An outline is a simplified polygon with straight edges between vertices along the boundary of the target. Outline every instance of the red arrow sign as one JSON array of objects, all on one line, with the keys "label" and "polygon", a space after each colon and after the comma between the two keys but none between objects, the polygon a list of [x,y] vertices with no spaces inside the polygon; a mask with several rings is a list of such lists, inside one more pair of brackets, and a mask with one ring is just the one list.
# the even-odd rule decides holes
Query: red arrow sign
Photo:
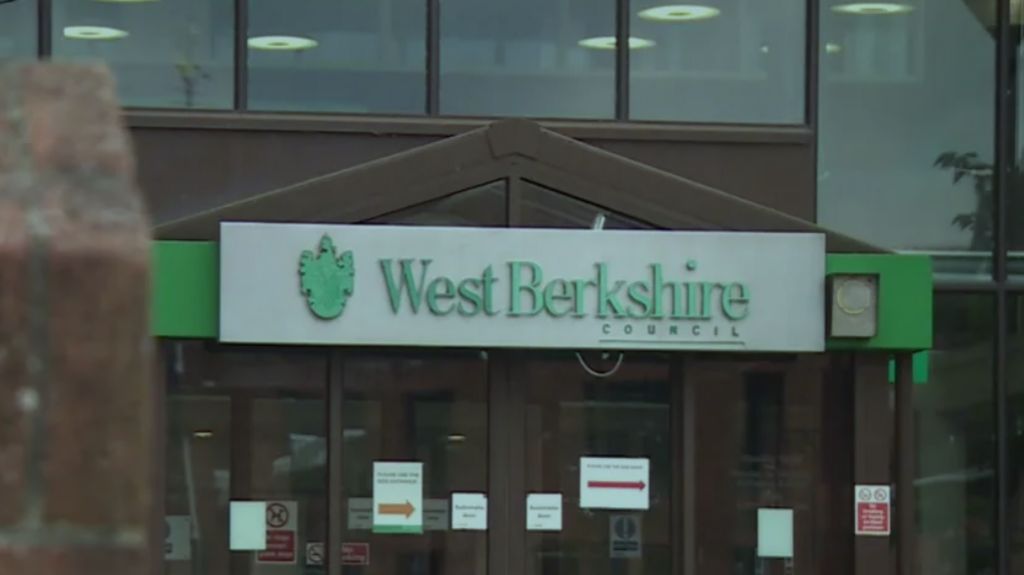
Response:
[{"label": "red arrow sign", "polygon": [[617,489],[631,489],[642,490],[647,486],[643,481],[632,482],[616,481],[587,481],[587,487],[592,488]]}]

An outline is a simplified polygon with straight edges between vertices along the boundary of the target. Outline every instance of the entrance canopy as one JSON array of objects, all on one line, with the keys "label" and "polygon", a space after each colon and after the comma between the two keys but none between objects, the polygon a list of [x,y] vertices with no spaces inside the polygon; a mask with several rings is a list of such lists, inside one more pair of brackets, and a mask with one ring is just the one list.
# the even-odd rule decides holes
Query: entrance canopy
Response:
[{"label": "entrance canopy", "polygon": [[[215,240],[221,221],[251,221],[303,223],[347,223],[370,222],[380,217],[456,196],[470,189],[490,191],[467,198],[442,221],[416,221],[422,224],[451,225],[538,225],[522,221],[522,213],[539,207],[530,200],[537,190],[544,190],[618,214],[631,223],[621,227],[647,227],[660,229],[824,233],[828,252],[885,253],[882,249],[822,228],[814,224],[727,193],[554,133],[527,120],[504,120],[471,132],[277,190],[159,226],[156,231],[158,239],[191,240]],[[494,216],[495,208],[507,211],[507,219]],[[571,227],[588,227],[591,222],[582,220]]]}]

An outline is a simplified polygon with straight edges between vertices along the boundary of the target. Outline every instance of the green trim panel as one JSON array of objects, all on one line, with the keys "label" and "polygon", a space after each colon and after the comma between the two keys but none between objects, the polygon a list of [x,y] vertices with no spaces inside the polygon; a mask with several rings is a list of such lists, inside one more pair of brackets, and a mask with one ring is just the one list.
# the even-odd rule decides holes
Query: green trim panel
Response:
[{"label": "green trim panel", "polygon": [[161,241],[155,243],[153,250],[154,267],[152,321],[154,335],[161,337],[217,339],[219,323],[219,274],[218,245],[214,242]]},{"label": "green trim panel", "polygon": [[829,339],[826,346],[830,350],[886,349],[891,350],[923,350],[932,348],[933,279],[931,259],[927,256],[887,254],[828,254],[825,272],[829,275],[843,273],[877,274],[879,278],[878,311],[878,328],[876,337],[863,340],[847,340]]},{"label": "green trim panel", "polygon": [[[879,274],[880,282],[878,335],[868,340],[828,340],[828,350],[917,350],[930,349],[932,344],[932,282],[931,261],[927,256],[883,254],[828,254],[827,259],[827,273],[862,273]],[[217,244],[212,242],[162,241],[156,243],[154,249],[154,285],[152,321],[154,335],[159,337],[216,339],[218,335],[219,262]]]}]

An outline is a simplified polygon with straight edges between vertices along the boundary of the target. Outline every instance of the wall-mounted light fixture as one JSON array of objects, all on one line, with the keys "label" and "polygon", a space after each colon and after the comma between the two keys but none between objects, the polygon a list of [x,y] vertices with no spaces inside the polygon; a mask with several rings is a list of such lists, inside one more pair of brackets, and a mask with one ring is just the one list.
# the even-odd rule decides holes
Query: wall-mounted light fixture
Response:
[{"label": "wall-mounted light fixture", "polygon": [[871,338],[877,334],[878,310],[879,276],[870,274],[835,274],[828,276],[826,284],[828,289],[827,332],[829,337],[840,338]]}]

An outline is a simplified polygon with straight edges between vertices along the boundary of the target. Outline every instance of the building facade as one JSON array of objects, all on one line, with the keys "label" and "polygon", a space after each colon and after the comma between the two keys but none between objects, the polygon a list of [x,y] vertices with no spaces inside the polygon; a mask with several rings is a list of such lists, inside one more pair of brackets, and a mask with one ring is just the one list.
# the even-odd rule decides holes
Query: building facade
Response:
[{"label": "building facade", "polygon": [[[1011,0],[903,0],[892,2],[718,0],[681,3],[646,0],[380,0],[273,2],[269,0],[11,0],[0,3],[0,57],[105,61],[118,82],[159,244],[155,328],[166,357],[165,565],[168,573],[570,574],[585,573],[1024,573],[1024,383],[1021,362],[1023,220],[1020,137],[1020,4]],[[603,219],[605,229],[791,233],[825,238],[825,274],[860,273],[881,278],[877,334],[856,344],[828,336],[821,351],[725,354],[709,349],[592,349],[509,345],[282,345],[285,340],[239,343],[223,339],[222,222],[236,221],[407,227],[590,228]],[[579,506],[581,456],[648,458],[650,507],[611,512]],[[374,461],[422,462],[423,506],[419,535],[374,534]],[[891,485],[894,529],[889,537],[855,537],[855,485]],[[271,550],[231,551],[231,502],[263,501]],[[487,530],[453,530],[454,494],[487,494]],[[529,530],[528,495],[563,493],[560,530]],[[933,292],[891,275],[915,266],[921,255],[931,260]],[[773,531],[792,535],[780,556],[763,553]],[[870,257],[899,261],[896,272],[846,259]],[[930,313],[899,316],[890,303],[926,305]],[[764,514],[765,540],[759,536],[759,510],[791,510],[792,516]],[[883,297],[893,283],[907,287],[906,300]],[[927,323],[930,342],[911,333]]]}]

